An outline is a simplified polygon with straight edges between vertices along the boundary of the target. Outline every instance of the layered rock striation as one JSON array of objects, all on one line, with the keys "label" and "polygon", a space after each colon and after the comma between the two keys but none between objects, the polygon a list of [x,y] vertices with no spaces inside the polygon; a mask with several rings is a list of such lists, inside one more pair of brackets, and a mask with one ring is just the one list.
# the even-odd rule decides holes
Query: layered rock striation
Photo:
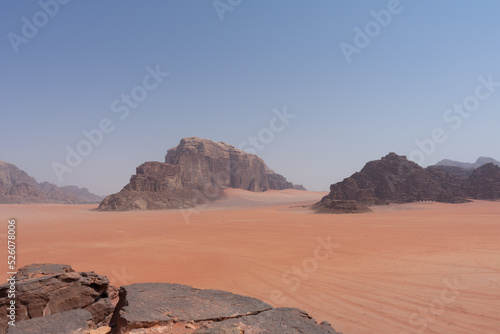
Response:
[{"label": "layered rock striation", "polygon": [[136,174],[132,176],[129,183],[118,193],[106,197],[99,206],[99,210],[147,210],[177,208],[189,208],[219,198],[223,195],[223,189],[227,187],[259,192],[270,190],[293,189],[294,185],[282,176],[275,173],[267,167],[263,160],[256,155],[247,153],[223,142],[218,143],[205,139],[192,137],[182,139],[179,145],[167,151],[165,158],[165,163],[157,162],[147,162],[137,167]]},{"label": "layered rock striation", "polygon": [[[116,290],[109,285],[109,280],[104,276],[98,275],[93,272],[75,272],[69,265],[45,264],[34,264],[20,269],[15,279],[15,304],[16,322],[19,321],[43,317],[54,314],[77,309],[82,309],[90,313],[90,320],[95,324],[103,323],[115,309],[110,300],[116,295]],[[9,319],[7,312],[11,299],[8,295],[12,293],[12,286],[10,282],[0,285],[0,332],[5,332],[8,326]]]}]

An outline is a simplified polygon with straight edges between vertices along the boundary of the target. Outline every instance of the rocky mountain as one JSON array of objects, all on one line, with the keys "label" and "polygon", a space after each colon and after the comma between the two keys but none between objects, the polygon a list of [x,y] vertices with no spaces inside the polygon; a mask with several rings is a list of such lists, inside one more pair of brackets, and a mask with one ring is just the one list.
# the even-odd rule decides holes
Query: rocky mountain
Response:
[{"label": "rocky mountain", "polygon": [[463,177],[469,177],[472,173],[474,169],[470,168],[462,168],[457,166],[439,165],[433,165],[426,168],[429,170],[437,170]]},{"label": "rocky mountain", "polygon": [[132,176],[129,183],[119,193],[108,196],[100,203],[99,210],[123,210],[179,208],[187,208],[219,198],[223,195],[223,189],[227,187],[243,189],[256,192],[270,190],[293,189],[294,185],[283,177],[269,169],[261,158],[243,151],[223,142],[218,143],[205,139],[191,137],[182,139],[179,145],[167,151],[164,163],[158,162],[147,162],[137,167],[136,174]]},{"label": "rocky mountain", "polygon": [[298,334],[339,334],[326,322],[318,323],[305,312],[295,308],[276,308],[260,300],[219,290],[203,290],[180,284],[160,283],[142,283],[122,286],[119,290],[109,285],[107,277],[91,272],[75,272],[69,265],[47,264],[35,264],[20,268],[16,282],[15,326],[8,326],[11,312],[8,308],[10,304],[9,290],[12,286],[10,281],[0,286],[0,333],[15,334],[40,333],[81,334],[125,334],[140,333],[144,334],[163,333],[196,334],[237,333]]},{"label": "rocky mountain", "polygon": [[450,166],[459,167],[465,169],[474,169],[482,166],[488,163],[492,163],[498,166],[500,166],[500,162],[492,158],[488,157],[479,157],[476,161],[475,163],[471,163],[455,161],[447,159],[442,160],[438,162],[435,166]]},{"label": "rocky mountain", "polygon": [[500,199],[500,167],[497,165],[492,163],[488,163],[474,170],[464,183],[464,188],[469,197],[475,199],[480,199],[491,200]]},{"label": "rocky mountain", "polygon": [[452,203],[466,202],[469,198],[476,199],[500,199],[500,168],[491,162],[472,170],[468,170],[455,166],[442,165],[423,168],[415,163],[410,161],[404,156],[391,153],[379,160],[369,162],[358,172],[338,183],[331,185],[329,194],[316,204],[316,209],[321,212],[327,211],[340,212],[362,212],[367,210],[362,206],[358,208],[354,205],[364,204],[369,205],[375,204],[404,203],[419,201],[432,201]]},{"label": "rocky mountain", "polygon": [[0,203],[9,204],[36,203],[94,203],[102,201],[102,197],[91,193],[85,188],[79,188],[75,186],[69,186],[59,187],[53,184],[47,182],[37,183],[35,179],[14,165],[0,161]]}]

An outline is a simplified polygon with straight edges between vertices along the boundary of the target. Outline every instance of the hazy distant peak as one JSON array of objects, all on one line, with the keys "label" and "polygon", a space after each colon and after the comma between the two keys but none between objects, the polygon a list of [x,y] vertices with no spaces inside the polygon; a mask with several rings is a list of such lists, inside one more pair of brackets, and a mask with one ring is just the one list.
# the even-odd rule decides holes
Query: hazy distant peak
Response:
[{"label": "hazy distant peak", "polygon": [[492,163],[498,166],[500,166],[500,162],[490,157],[479,157],[476,161],[475,163],[461,162],[448,159],[444,159],[435,164],[437,165],[435,166],[451,166],[458,167],[466,169],[474,169],[482,166],[488,163]]},{"label": "hazy distant peak", "polygon": [[0,161],[0,203],[95,203],[100,201],[102,197],[91,193],[85,188],[80,188],[73,186],[58,187],[57,185],[47,182],[37,183],[35,179],[19,168],[12,164]]},{"label": "hazy distant peak", "polygon": [[498,166],[500,166],[500,162],[490,157],[479,157],[476,162],[475,164],[479,166],[476,167],[479,167],[488,163],[492,163]]}]

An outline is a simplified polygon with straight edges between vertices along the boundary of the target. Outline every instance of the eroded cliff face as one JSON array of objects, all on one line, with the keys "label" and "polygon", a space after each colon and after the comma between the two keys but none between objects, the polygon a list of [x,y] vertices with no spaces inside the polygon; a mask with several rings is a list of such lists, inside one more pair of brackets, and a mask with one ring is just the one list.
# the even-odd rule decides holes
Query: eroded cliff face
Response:
[{"label": "eroded cliff face", "polygon": [[247,153],[223,142],[216,143],[210,140],[193,137],[191,138],[183,138],[178,146],[169,150],[165,158],[165,163],[177,165],[181,165],[181,179],[185,185],[192,185],[197,186],[201,184],[205,185],[208,183],[225,187],[238,188],[256,192],[265,191],[271,189],[286,189],[293,188],[293,184],[280,175],[275,173],[267,167],[263,160],[256,155]]},{"label": "eroded cliff face", "polygon": [[165,163],[155,162],[147,162],[138,167],[129,184],[124,187],[119,193],[106,197],[99,206],[99,210],[129,210],[177,208],[187,208],[213,200],[222,196],[224,188],[229,187],[258,192],[269,190],[293,189],[294,185],[282,176],[275,173],[267,167],[263,160],[256,155],[247,153],[223,142],[218,143],[205,139],[191,137],[182,139],[179,145],[167,151],[165,158]]}]

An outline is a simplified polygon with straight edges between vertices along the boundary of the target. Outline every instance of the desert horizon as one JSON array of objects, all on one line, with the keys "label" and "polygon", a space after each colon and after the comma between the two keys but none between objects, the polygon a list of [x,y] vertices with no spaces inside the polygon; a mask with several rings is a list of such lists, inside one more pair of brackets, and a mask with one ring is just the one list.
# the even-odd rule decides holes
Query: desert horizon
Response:
[{"label": "desert horizon", "polygon": [[[315,214],[308,208],[327,193],[287,190],[258,193],[237,189],[225,189],[226,199],[193,209],[181,210],[110,212],[93,211],[95,205],[38,204],[34,205],[0,205],[1,211],[6,212],[18,222],[19,264],[24,265],[35,263],[52,263],[69,264],[77,271],[95,271],[108,277],[112,285],[118,286],[146,282],[180,283],[203,289],[219,289],[260,299],[277,307],[299,307],[319,321],[327,320],[343,333],[469,333],[473,330],[493,334],[500,325],[496,310],[500,307],[499,267],[497,262],[500,207],[496,201],[477,201],[459,204],[427,203],[395,204],[371,207],[373,212],[362,214]],[[329,244],[325,251],[314,253],[321,244]]]},{"label": "desert horizon", "polygon": [[0,286],[0,334],[500,334],[500,119],[499,24],[500,2],[383,0],[363,1],[218,0],[202,1],[101,1],[40,0],[0,2],[1,55],[0,152],[0,244],[4,282]]}]

